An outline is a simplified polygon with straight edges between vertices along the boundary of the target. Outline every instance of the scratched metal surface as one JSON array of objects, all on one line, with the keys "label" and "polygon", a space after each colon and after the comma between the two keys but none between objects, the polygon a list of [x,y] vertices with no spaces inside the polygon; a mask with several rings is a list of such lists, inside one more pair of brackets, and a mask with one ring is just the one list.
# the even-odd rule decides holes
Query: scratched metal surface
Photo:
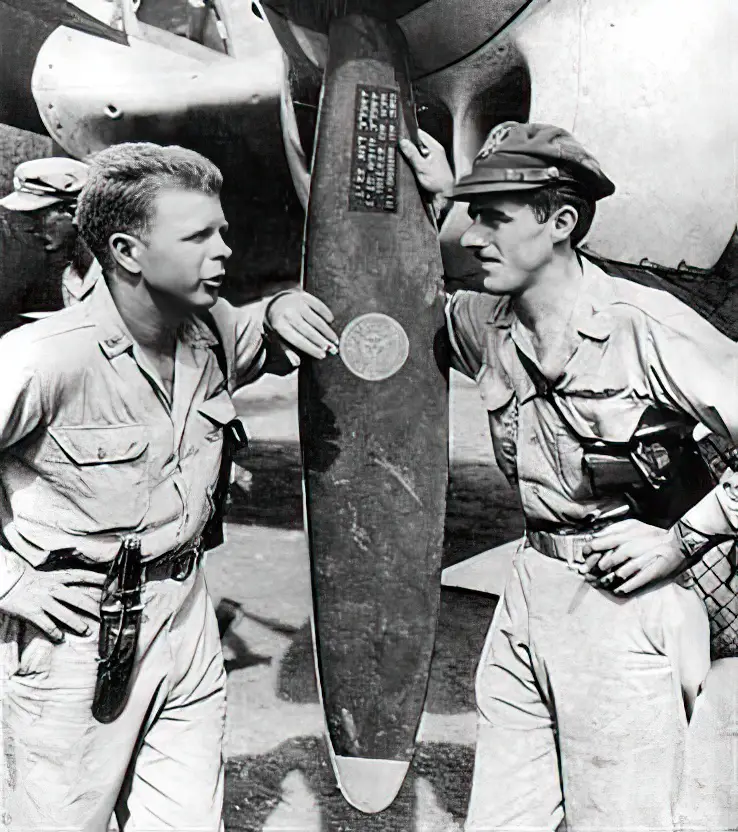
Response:
[{"label": "scratched metal surface", "polygon": [[409,340],[409,358],[395,375],[383,381],[365,381],[349,371],[339,357],[307,366],[301,379],[306,490],[322,683],[332,741],[338,755],[407,760],[424,699],[437,615],[447,467],[447,383],[433,353],[442,323],[440,255],[433,227],[428,220],[409,169],[397,156],[398,212],[348,211],[356,85],[396,88],[395,74],[381,27],[367,19],[363,30],[346,23],[336,38],[321,111],[307,235],[306,286],[334,310],[338,332],[357,316],[378,311],[400,322]]}]

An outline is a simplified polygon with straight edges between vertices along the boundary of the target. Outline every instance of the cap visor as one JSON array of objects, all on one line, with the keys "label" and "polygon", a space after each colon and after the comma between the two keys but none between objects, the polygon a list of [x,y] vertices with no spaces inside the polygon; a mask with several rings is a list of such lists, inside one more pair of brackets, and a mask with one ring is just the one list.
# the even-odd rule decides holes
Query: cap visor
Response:
[{"label": "cap visor", "polygon": [[450,199],[454,201],[469,202],[473,197],[486,194],[491,194],[539,189],[550,184],[549,182],[476,182],[465,183],[462,181],[453,189]]},{"label": "cap visor", "polygon": [[53,196],[44,196],[15,191],[4,198],[0,200],[0,206],[13,211],[24,211],[28,212],[40,209],[61,201],[61,200]]}]

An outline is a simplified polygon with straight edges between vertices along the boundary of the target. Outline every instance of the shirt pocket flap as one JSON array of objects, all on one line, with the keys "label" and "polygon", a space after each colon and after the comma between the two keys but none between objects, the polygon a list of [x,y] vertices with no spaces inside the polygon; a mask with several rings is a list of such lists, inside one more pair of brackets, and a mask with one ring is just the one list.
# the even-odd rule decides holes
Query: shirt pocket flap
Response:
[{"label": "shirt pocket flap", "polygon": [[476,382],[486,409],[491,412],[499,410],[507,405],[513,397],[515,392],[511,381],[504,371],[498,370],[487,364],[483,364],[477,377]]},{"label": "shirt pocket flap", "polygon": [[237,417],[237,413],[231,397],[227,390],[223,390],[211,398],[204,401],[198,408],[198,412],[217,425],[223,426],[228,424]]},{"label": "shirt pocket flap", "polygon": [[149,444],[145,434],[145,427],[140,425],[83,426],[57,426],[49,427],[48,432],[66,455],[79,465],[108,464],[135,460],[143,454]]}]

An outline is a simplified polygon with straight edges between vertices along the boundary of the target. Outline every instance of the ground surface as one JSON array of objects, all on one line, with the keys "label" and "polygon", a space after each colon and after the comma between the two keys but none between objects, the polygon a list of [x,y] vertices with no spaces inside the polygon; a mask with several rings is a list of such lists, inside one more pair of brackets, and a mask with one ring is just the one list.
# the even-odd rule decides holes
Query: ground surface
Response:
[{"label": "ground surface", "polygon": [[[310,590],[307,546],[303,531],[296,406],[296,379],[270,379],[261,381],[239,397],[239,411],[247,418],[253,442],[250,454],[240,461],[252,476],[243,475],[236,495],[226,544],[210,556],[207,578],[224,627],[230,621],[223,638],[229,676],[229,705],[226,826],[230,830],[293,830],[301,832],[400,832],[436,832],[459,829],[465,815],[472,767],[475,724],[473,674],[495,603],[490,597],[443,590],[440,624],[419,748],[410,774],[394,806],[377,816],[365,816],[347,805],[336,787],[326,750],[314,674],[310,626]],[[516,501],[492,461],[485,417],[476,389],[458,376],[453,377],[451,470],[445,560],[447,565],[518,535],[520,527]]]}]

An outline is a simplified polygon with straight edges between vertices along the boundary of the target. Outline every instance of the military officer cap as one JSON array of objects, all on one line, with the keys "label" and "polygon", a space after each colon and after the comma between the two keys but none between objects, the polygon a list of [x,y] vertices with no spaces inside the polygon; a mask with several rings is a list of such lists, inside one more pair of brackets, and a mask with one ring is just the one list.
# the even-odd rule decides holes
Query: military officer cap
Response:
[{"label": "military officer cap", "polygon": [[530,190],[557,184],[575,184],[583,195],[595,200],[611,195],[616,187],[603,172],[595,158],[566,130],[551,125],[508,121],[498,125],[491,131],[474,161],[471,172],[460,179],[452,192],[452,200],[469,201],[480,194]]},{"label": "military officer cap", "polygon": [[84,163],[70,158],[60,157],[52,157],[31,160],[18,165],[14,173],[14,191],[0,201],[0,205],[12,211],[33,211],[58,203],[73,204],[87,180],[88,166]]}]

